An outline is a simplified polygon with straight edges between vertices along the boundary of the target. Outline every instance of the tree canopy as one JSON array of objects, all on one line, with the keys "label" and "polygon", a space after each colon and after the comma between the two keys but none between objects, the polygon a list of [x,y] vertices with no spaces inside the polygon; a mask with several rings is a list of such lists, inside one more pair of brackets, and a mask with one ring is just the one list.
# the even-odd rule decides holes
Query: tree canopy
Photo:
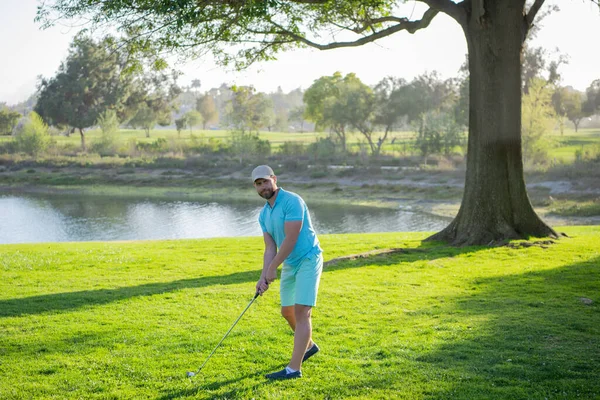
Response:
[{"label": "tree canopy", "polygon": [[124,99],[129,89],[129,81],[121,74],[124,64],[119,53],[111,51],[112,46],[110,38],[97,42],[86,36],[79,36],[73,41],[66,61],[62,63],[56,75],[49,79],[42,79],[39,85],[39,97],[34,110],[51,125],[59,125],[77,128],[81,134],[82,146],[85,150],[85,142],[84,129],[94,125],[101,113],[110,108],[120,111],[124,109]]}]

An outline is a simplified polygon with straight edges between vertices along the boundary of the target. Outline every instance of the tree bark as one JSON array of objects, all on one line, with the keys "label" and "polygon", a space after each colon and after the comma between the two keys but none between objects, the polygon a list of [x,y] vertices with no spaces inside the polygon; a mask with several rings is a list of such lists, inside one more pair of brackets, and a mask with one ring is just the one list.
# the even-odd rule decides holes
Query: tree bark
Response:
[{"label": "tree bark", "polygon": [[[462,203],[457,215],[448,227],[427,239],[445,241],[455,245],[489,245],[501,243],[511,239],[521,239],[531,237],[557,237],[556,232],[540,219],[533,208],[527,194],[524,178],[521,137],[521,56],[527,28],[526,18],[523,14],[524,0],[480,0],[472,3],[472,10],[461,23],[467,40],[470,78],[469,132],[466,177]],[[476,4],[483,8],[476,9]]]},{"label": "tree bark", "polygon": [[84,130],[82,128],[78,128],[80,134],[81,140],[81,146],[83,151],[86,151],[86,146]]}]

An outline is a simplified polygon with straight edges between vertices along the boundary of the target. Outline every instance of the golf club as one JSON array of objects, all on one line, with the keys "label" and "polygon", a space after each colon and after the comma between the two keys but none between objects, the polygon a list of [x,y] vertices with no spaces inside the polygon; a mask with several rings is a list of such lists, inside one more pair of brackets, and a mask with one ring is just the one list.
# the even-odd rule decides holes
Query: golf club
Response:
[{"label": "golf club", "polygon": [[224,336],[201,366],[200,366],[196,372],[188,371],[186,376],[190,379],[198,374],[206,364],[224,340],[229,334],[248,309],[260,294],[257,290],[253,298],[240,315],[236,320],[231,327]]}]

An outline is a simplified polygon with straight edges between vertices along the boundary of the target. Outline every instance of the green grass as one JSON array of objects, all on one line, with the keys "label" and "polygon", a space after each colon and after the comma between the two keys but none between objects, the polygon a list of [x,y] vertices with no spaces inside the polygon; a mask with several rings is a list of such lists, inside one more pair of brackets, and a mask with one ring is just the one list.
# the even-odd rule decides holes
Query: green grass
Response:
[{"label": "green grass", "polygon": [[565,216],[570,216],[587,217],[600,215],[600,198],[588,201],[580,201],[560,200],[552,202],[549,207],[549,211],[554,214]]},{"label": "green grass", "polygon": [[557,131],[548,137],[556,144],[550,149],[549,154],[551,158],[564,161],[562,162],[570,163],[574,161],[576,152],[579,151],[583,152],[595,150],[600,144],[600,129],[581,129],[577,132],[570,130],[566,130],[562,136]]},{"label": "green grass", "polygon": [[[3,245],[0,250],[0,399],[207,399],[217,398],[298,399],[354,398],[367,399],[478,399],[590,399],[600,397],[600,227],[572,227],[562,229],[570,235],[552,244],[522,245],[494,248],[473,247],[457,249],[421,242],[426,233],[327,235],[321,238],[327,259],[377,249],[402,248],[406,251],[341,262],[324,269],[318,305],[314,312],[314,338],[323,350],[303,366],[304,378],[289,382],[266,382],[263,375],[287,364],[293,337],[278,310],[278,284],[256,301],[193,383],[185,378],[185,371],[197,369],[251,299],[262,259],[262,241],[259,237],[201,240]],[[593,300],[591,305],[583,304],[581,297]]]}]

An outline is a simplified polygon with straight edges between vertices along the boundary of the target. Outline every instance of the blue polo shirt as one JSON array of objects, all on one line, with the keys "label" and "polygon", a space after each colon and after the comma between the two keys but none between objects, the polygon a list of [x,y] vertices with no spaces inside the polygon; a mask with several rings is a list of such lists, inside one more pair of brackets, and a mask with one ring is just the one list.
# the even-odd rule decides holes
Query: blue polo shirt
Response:
[{"label": "blue polo shirt", "polygon": [[285,259],[285,263],[293,267],[297,267],[303,259],[312,255],[321,253],[320,244],[313,228],[308,209],[305,203],[301,197],[295,193],[286,191],[280,188],[272,208],[267,200],[267,202],[259,214],[259,222],[263,232],[267,232],[274,240],[279,250],[285,238],[284,224],[288,221],[302,221],[302,226],[295,246],[289,256]]}]

